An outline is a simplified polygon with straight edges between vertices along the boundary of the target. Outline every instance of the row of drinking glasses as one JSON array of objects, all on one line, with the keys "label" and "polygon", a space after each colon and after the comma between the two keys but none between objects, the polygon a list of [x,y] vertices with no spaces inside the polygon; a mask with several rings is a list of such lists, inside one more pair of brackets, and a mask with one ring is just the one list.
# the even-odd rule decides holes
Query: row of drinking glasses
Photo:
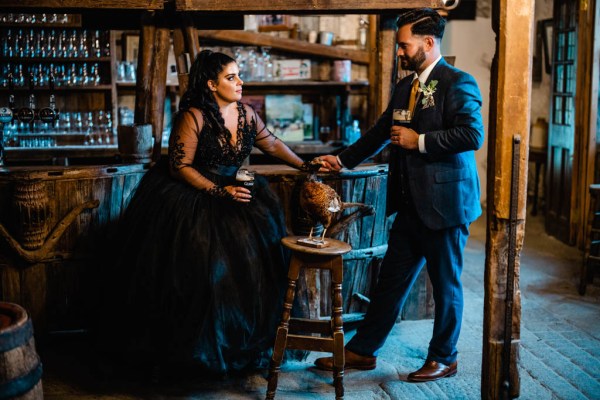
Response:
[{"label": "row of drinking glasses", "polygon": [[7,146],[8,147],[33,148],[40,148],[57,147],[56,138],[51,136],[35,136],[33,137],[19,137],[15,138],[12,144]]},{"label": "row of drinking glasses", "polygon": [[30,24],[44,24],[48,23],[53,24],[68,24],[71,20],[72,16],[68,14],[59,14],[55,13],[49,14],[44,13],[38,14],[10,13],[0,13],[0,22],[5,23]]},{"label": "row of drinking glasses", "polygon": [[31,78],[34,87],[45,87],[49,85],[50,76],[54,75],[54,84],[56,87],[65,86],[71,87],[88,86],[99,86],[103,81],[100,64],[96,63],[58,63],[30,65],[16,64],[6,63],[2,68],[0,76],[0,87],[9,87],[9,74],[12,74],[14,87],[26,87],[30,84],[29,79]]},{"label": "row of drinking glasses", "polygon": [[31,123],[18,122],[11,124],[4,124],[4,134],[5,146],[10,147],[52,147],[56,146],[57,138],[63,135],[70,134],[83,134],[83,145],[100,145],[115,144],[114,132],[112,130],[112,123],[108,125],[94,127],[89,123],[82,123],[79,131],[66,131],[61,126],[65,122],[59,120],[54,124],[45,124],[38,121]]},{"label": "row of drinking glasses", "polygon": [[0,126],[3,130],[4,144],[5,147],[25,147],[29,148],[36,147],[52,147],[56,146],[56,137],[50,135],[46,136],[42,136],[38,133],[36,134],[26,131],[33,130],[40,131],[40,125],[47,125],[35,120],[33,123],[16,122],[14,123],[0,124]]},{"label": "row of drinking glasses", "polygon": [[109,32],[97,30],[93,31],[75,29],[71,30],[57,30],[53,29],[47,30],[42,30],[5,29],[0,32],[0,55],[7,57],[14,57],[29,58],[36,57],[43,58],[47,57],[58,58],[84,58],[110,56],[110,47]]},{"label": "row of drinking glasses", "polygon": [[[57,147],[57,136],[45,135],[15,135],[10,132],[5,132],[4,141],[5,147],[26,148],[42,148]],[[105,132],[91,132],[93,133],[85,134],[84,139],[82,144],[87,146],[98,145],[106,145],[115,144],[115,140],[114,136]]]},{"label": "row of drinking glasses", "polygon": [[240,69],[240,75],[243,80],[250,81],[270,81],[274,79],[273,64],[270,53],[270,47],[264,46],[259,49],[255,47],[246,47],[236,46],[234,49],[234,57]]},{"label": "row of drinking glasses", "polygon": [[39,120],[35,120],[31,122],[15,121],[4,124],[5,132],[21,135],[42,133],[43,134],[83,134],[91,132],[99,131],[112,133],[113,127],[112,114],[110,111],[98,110],[93,111],[81,112],[60,112],[58,120],[53,123],[45,123]]},{"label": "row of drinking glasses", "polygon": [[112,133],[113,127],[112,115],[111,111],[97,110],[96,111],[80,112],[61,112],[59,115],[58,123],[55,128],[57,132],[68,133],[88,133],[98,131],[109,133]]}]

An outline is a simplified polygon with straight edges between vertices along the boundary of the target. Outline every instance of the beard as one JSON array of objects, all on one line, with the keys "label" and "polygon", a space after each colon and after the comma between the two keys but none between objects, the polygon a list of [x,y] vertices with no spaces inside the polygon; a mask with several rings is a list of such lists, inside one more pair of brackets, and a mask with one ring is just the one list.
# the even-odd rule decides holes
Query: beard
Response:
[{"label": "beard", "polygon": [[424,62],[426,60],[426,56],[422,46],[421,45],[415,55],[411,57],[407,56],[401,57],[400,62],[401,60],[401,66],[403,70],[413,71],[417,71]]}]

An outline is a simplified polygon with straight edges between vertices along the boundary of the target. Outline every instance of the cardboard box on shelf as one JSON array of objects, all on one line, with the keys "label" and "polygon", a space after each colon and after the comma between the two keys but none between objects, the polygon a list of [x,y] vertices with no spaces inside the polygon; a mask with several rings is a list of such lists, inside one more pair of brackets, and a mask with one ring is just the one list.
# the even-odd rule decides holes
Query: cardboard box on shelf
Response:
[{"label": "cardboard box on shelf", "polygon": [[284,60],[276,60],[273,62],[274,66],[274,79],[281,80],[296,80],[311,79],[311,63],[309,59],[286,59]]}]

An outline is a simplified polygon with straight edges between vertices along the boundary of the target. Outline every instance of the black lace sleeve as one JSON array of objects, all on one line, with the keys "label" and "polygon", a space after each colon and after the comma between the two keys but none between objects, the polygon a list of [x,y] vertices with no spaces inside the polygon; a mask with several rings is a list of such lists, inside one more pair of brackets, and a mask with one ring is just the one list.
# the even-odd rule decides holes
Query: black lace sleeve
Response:
[{"label": "black lace sleeve", "polygon": [[271,132],[267,129],[266,125],[258,115],[255,111],[253,117],[256,128],[256,132],[255,146],[264,151],[267,152],[268,148],[274,146],[279,139]]},{"label": "black lace sleeve", "polygon": [[203,175],[192,165],[197,151],[203,124],[202,116],[199,110],[191,109],[178,115],[169,142],[169,163],[171,175],[177,179],[179,179],[200,190],[205,191],[210,194],[225,197],[229,195],[225,189],[218,187],[215,183],[208,179]]},{"label": "black lace sleeve", "polygon": [[177,115],[175,123],[169,139],[169,148],[168,153],[170,166],[172,170],[178,170],[182,168],[191,166],[196,148],[198,144],[198,137],[200,133],[200,129],[198,121],[192,111],[181,111],[181,114]]},{"label": "black lace sleeve", "polygon": [[255,111],[253,117],[254,118],[257,131],[255,142],[255,146],[265,153],[277,158],[283,162],[295,168],[302,169],[304,166],[304,161],[289,148],[284,142],[280,140],[272,133],[267,129],[266,125]]},{"label": "black lace sleeve", "polygon": [[214,185],[213,187],[205,191],[209,194],[215,197],[224,198],[231,200],[233,200],[234,199],[232,195],[224,188],[218,185]]}]

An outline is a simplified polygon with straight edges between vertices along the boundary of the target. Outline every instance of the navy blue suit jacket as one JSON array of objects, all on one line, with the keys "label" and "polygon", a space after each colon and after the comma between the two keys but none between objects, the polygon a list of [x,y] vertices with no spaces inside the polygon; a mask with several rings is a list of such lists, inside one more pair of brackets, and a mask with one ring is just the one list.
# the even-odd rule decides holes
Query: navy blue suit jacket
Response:
[{"label": "navy blue suit jacket", "polygon": [[[483,144],[484,132],[481,114],[481,95],[476,82],[472,76],[448,64],[445,60],[441,59],[428,76],[427,86],[433,79],[438,81],[433,97],[435,105],[423,109],[423,94],[418,98],[411,126],[418,134],[425,134],[425,146],[427,153],[421,153],[417,150],[406,150],[392,145],[388,177],[387,206],[388,215],[400,210],[400,164],[405,157],[410,194],[418,216],[427,227],[437,230],[472,222],[481,214],[480,197],[480,188],[474,153]],[[390,143],[390,135],[393,108],[407,108],[413,74],[397,83],[388,107],[371,129],[357,142],[339,154],[340,160],[345,167],[352,168]]]}]

